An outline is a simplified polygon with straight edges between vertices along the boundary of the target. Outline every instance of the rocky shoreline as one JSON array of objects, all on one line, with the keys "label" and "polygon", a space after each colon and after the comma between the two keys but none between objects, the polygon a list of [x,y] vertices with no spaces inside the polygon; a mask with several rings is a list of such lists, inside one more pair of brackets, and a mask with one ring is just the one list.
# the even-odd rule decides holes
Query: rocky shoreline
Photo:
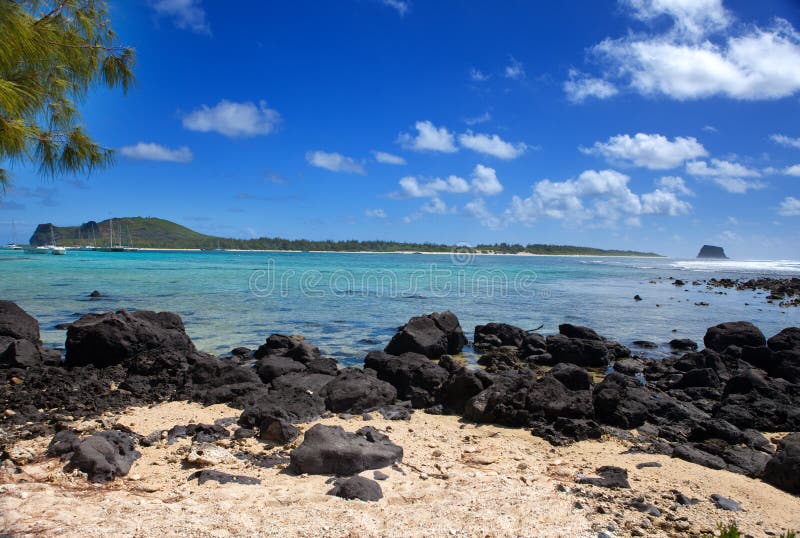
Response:
[{"label": "rocky shoreline", "polygon": [[[766,302],[770,304],[777,303],[781,308],[796,306],[800,306],[800,278],[780,278],[760,277],[762,278],[746,279],[713,278],[706,280],[691,280],[691,285],[697,287],[703,286],[709,291],[717,288],[743,291],[766,292]],[[676,287],[682,287],[688,285],[685,281],[678,279],[671,279]]]},{"label": "rocky shoreline", "polygon": [[[140,311],[89,314],[68,326],[65,360],[40,345],[37,321],[10,302],[0,300],[0,388],[4,411],[0,419],[3,473],[32,462],[61,458],[67,471],[103,484],[127,475],[144,450],[186,439],[183,463],[199,472],[192,478],[245,485],[254,478],[215,470],[231,458],[230,443],[245,442],[287,449],[271,453],[260,463],[285,466],[294,476],[319,475],[339,477],[326,488],[331,495],[374,502],[382,497],[380,482],[360,474],[403,464],[404,448],[393,441],[391,432],[371,426],[369,418],[413,423],[412,413],[422,411],[430,417],[462,417],[463,424],[487,424],[526,429],[558,448],[598,438],[626,443],[628,453],[670,457],[715,470],[731,472],[760,480],[796,496],[800,490],[800,328],[787,328],[768,339],[749,322],[722,323],[707,330],[702,352],[694,341],[673,340],[674,355],[662,360],[647,359],[585,327],[561,324],[559,334],[546,336],[505,324],[491,323],[474,328],[473,346],[481,352],[481,370],[464,367],[457,355],[468,342],[456,316],[448,311],[411,318],[382,350],[371,352],[364,358],[364,369],[342,367],[300,336],[271,335],[257,350],[236,349],[224,360],[196,351],[177,314]],[[241,410],[236,418],[216,424],[179,424],[153,431],[138,431],[102,418],[135,407],[166,402],[195,402],[205,405],[223,404]],[[613,466],[595,469],[594,477],[577,476],[575,482],[594,488],[626,489],[628,469]],[[682,502],[677,495],[667,504],[627,498],[625,508],[661,522]],[[358,429],[319,423],[336,414],[342,419],[359,416],[366,424]],[[722,510],[735,509],[744,499],[727,498],[722,490],[712,502]],[[30,453],[24,444],[50,438],[45,454]],[[75,424],[95,421],[96,428],[75,428]]]}]

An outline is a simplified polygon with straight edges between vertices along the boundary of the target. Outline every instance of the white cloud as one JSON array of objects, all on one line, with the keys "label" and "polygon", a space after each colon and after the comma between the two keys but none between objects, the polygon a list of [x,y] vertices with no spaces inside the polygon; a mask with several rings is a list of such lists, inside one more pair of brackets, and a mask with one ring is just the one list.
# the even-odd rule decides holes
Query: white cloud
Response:
[{"label": "white cloud", "polygon": [[408,149],[419,151],[434,151],[448,153],[453,153],[458,151],[455,145],[455,136],[444,127],[437,128],[429,121],[418,121],[415,125],[417,132],[416,136],[406,133],[401,133],[398,138],[398,142]]},{"label": "white cloud", "polygon": [[122,147],[119,150],[120,154],[129,158],[141,160],[160,161],[182,163],[190,163],[193,159],[193,153],[188,147],[184,146],[177,149],[171,149],[156,143],[150,143],[140,142],[135,145]]},{"label": "white cloud", "polygon": [[421,207],[421,210],[426,213],[435,214],[447,214],[448,210],[447,206],[439,197],[434,197]]},{"label": "white cloud", "polygon": [[412,176],[403,177],[399,182],[402,190],[401,196],[414,198],[427,197],[435,197],[442,193],[464,193],[469,192],[470,188],[466,180],[457,176],[452,175],[445,179],[437,178],[425,183],[420,183],[416,177]]},{"label": "white cloud", "polygon": [[306,153],[306,161],[313,166],[325,169],[334,172],[354,173],[364,175],[366,171],[361,163],[351,158],[335,152],[331,153],[322,151],[310,151]]},{"label": "white cloud", "polygon": [[378,151],[372,151],[373,154],[376,161],[383,164],[401,165],[405,165],[406,163],[405,159],[402,157],[394,155],[389,153]]},{"label": "white cloud", "polygon": [[470,69],[469,75],[471,80],[477,82],[484,82],[490,80],[490,75],[484,73],[478,69],[474,68]]},{"label": "white cloud", "polygon": [[485,112],[478,116],[463,119],[465,124],[471,126],[487,122],[491,120],[491,115],[489,112]]},{"label": "white cloud", "polygon": [[706,125],[701,129],[705,132],[717,133],[718,131],[719,130],[715,127],[711,125]]},{"label": "white cloud", "polygon": [[401,17],[405,15],[409,11],[410,7],[410,2],[403,0],[382,0],[383,4],[392,8],[396,10]]},{"label": "white cloud", "polygon": [[742,194],[750,190],[762,189],[766,186],[763,182],[755,180],[747,180],[743,178],[756,178],[761,177],[761,173],[738,163],[717,159],[711,159],[710,164],[705,161],[692,161],[686,163],[686,172],[692,175],[709,179],[726,191],[731,193]]},{"label": "white cloud", "polygon": [[376,218],[387,218],[388,215],[386,213],[383,209],[368,209],[364,212],[367,217]]},{"label": "white cloud", "polygon": [[705,161],[692,161],[686,163],[686,169],[689,174],[701,177],[761,177],[761,172],[747,167],[738,163],[717,159],[710,159],[710,165]]},{"label": "white cloud", "polygon": [[656,182],[657,186],[666,191],[686,196],[692,196],[695,194],[686,185],[684,181],[681,177],[673,176],[666,176],[658,179]]},{"label": "white cloud", "polygon": [[206,34],[211,34],[210,27],[206,20],[206,14],[202,6],[201,0],[153,0],[149,3],[158,15],[172,18],[176,26],[180,29],[187,29],[197,33]]},{"label": "white cloud", "polygon": [[504,76],[509,79],[518,80],[524,79],[526,75],[522,63],[517,60],[513,57],[510,57],[510,63],[505,67],[504,72]]},{"label": "white cloud", "polygon": [[678,19],[672,32],[655,36],[632,35],[621,39],[606,39],[593,48],[593,52],[610,63],[613,71],[619,73],[632,89],[644,95],[661,95],[680,100],[700,99],[715,96],[723,96],[741,100],[764,100],[788,97],[800,91],[800,36],[788,21],[778,19],[768,30],[750,26],[746,32],[737,36],[729,35],[716,43],[708,39],[687,40],[684,33],[690,27],[682,23],[690,19]]},{"label": "white cloud", "polygon": [[798,164],[786,168],[783,172],[786,175],[800,177],[800,164]]},{"label": "white cloud", "polygon": [[785,198],[781,203],[778,212],[782,216],[800,216],[800,199],[795,198],[790,196]]},{"label": "white cloud", "polygon": [[607,99],[619,93],[615,85],[603,79],[591,77],[574,69],[570,69],[569,74],[569,79],[564,82],[563,88],[567,96],[568,100],[574,103],[581,103],[591,96],[600,99]]},{"label": "white cloud", "polygon": [[478,164],[473,171],[472,188],[477,193],[488,195],[496,195],[503,191],[503,186],[497,178],[495,170],[491,168]]},{"label": "white cloud", "polygon": [[260,101],[258,106],[251,102],[240,103],[223,100],[213,107],[203,105],[185,116],[182,121],[184,128],[194,131],[205,132],[217,132],[229,137],[250,137],[269,134],[274,131],[280,121],[280,114],[275,110],[268,108],[265,101]]},{"label": "white cloud", "polygon": [[523,143],[513,144],[502,140],[498,135],[474,134],[469,131],[459,136],[459,142],[461,146],[483,154],[489,155],[507,160],[516,158],[522,155],[528,147]]},{"label": "white cloud", "polygon": [[722,30],[729,26],[732,21],[732,17],[722,5],[722,0],[626,0],[625,2],[633,11],[632,15],[640,20],[651,21],[665,15],[671,17],[674,23],[673,32],[677,33],[677,37],[689,39],[696,39],[716,31]]},{"label": "white cloud", "polygon": [[628,134],[613,136],[606,143],[597,142],[590,148],[579,148],[583,153],[601,155],[611,162],[619,161],[654,170],[660,170],[678,167],[687,160],[709,155],[704,147],[694,137],[676,137],[671,141],[661,134],[651,134],[637,133],[632,137]]},{"label": "white cloud", "polygon": [[481,198],[476,198],[476,199],[465,204],[463,211],[467,216],[477,219],[485,226],[492,229],[500,229],[503,225],[502,221],[491,213],[485,205],[485,201]]},{"label": "white cloud", "polygon": [[794,138],[781,134],[774,134],[769,138],[773,141],[783,146],[795,148],[800,149],[800,138]]},{"label": "white cloud", "polygon": [[678,198],[675,192],[660,188],[652,192],[639,195],[632,192],[628,185],[630,177],[613,170],[587,170],[580,174],[577,179],[558,182],[543,180],[535,184],[531,196],[523,199],[515,195],[504,216],[507,222],[518,222],[524,224],[531,224],[539,218],[546,217],[574,222],[589,220],[608,225],[613,223],[624,217],[633,225],[639,222],[638,217],[642,215],[665,215],[674,216],[686,214],[691,211],[691,204]]}]

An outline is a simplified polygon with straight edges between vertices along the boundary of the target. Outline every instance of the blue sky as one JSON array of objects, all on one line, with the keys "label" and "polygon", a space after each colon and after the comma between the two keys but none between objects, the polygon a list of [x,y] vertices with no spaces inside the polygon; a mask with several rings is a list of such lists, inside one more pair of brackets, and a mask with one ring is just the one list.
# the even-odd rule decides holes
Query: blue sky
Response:
[{"label": "blue sky", "polygon": [[122,42],[137,49],[137,85],[129,94],[98,89],[82,107],[84,123],[97,140],[120,151],[115,167],[84,177],[42,179],[28,166],[11,166],[14,185],[0,204],[0,240],[16,225],[20,242],[42,221],[65,225],[117,216],[159,216],[204,232],[232,237],[271,236],[320,239],[383,239],[475,244],[489,242],[552,243],[649,250],[676,256],[694,256],[702,243],[721,244],[735,258],[800,258],[800,3],[794,1],[640,0],[559,2],[489,1],[354,0],[274,2],[191,0],[113,1],[112,20]]}]

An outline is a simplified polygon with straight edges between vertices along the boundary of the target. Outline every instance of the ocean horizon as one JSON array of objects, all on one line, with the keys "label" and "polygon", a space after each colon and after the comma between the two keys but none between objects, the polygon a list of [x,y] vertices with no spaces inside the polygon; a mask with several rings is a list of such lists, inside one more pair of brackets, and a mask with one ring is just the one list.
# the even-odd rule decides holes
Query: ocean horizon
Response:
[{"label": "ocean horizon", "polygon": [[[121,309],[167,311],[178,313],[199,350],[222,356],[237,346],[258,347],[271,333],[300,334],[345,365],[360,365],[366,352],[384,347],[399,326],[415,315],[446,310],[454,312],[470,337],[476,325],[492,322],[508,323],[546,334],[557,333],[560,323],[583,324],[627,345],[641,339],[659,344],[655,349],[633,349],[644,356],[667,356],[672,338],[688,338],[701,342],[707,328],[723,321],[753,321],[767,336],[800,322],[800,309],[767,302],[768,292],[739,291],[691,284],[711,278],[747,279],[762,276],[780,278],[800,276],[800,260],[712,260],[628,257],[475,255],[468,253],[415,255],[392,253],[276,252],[230,252],[148,251],[121,253],[70,251],[67,256],[33,256],[17,251],[0,252],[4,277],[0,283],[0,294],[39,318],[44,344],[63,349],[66,331],[55,326],[74,321],[83,314]],[[469,347],[464,351],[469,362],[476,357]],[[88,297],[94,289],[103,295],[98,299]],[[687,282],[684,286],[674,286],[674,278]]]}]

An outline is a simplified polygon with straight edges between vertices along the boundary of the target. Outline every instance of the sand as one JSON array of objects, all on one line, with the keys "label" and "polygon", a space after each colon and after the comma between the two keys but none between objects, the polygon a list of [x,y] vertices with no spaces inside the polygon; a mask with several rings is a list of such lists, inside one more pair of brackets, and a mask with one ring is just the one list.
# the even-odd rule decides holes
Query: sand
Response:
[{"label": "sand", "polygon": [[[126,477],[105,485],[90,485],[80,474],[66,475],[59,460],[38,458],[15,472],[8,466],[0,469],[0,531],[15,536],[316,536],[597,536],[599,530],[611,528],[611,535],[687,536],[713,530],[717,522],[735,520],[742,531],[758,537],[800,526],[800,499],[759,481],[661,456],[626,453],[628,443],[614,439],[576,443],[568,447],[553,447],[525,431],[463,422],[457,417],[428,415],[417,411],[411,421],[397,421],[329,418],[318,422],[340,425],[351,432],[367,424],[384,431],[406,451],[403,464],[382,470],[390,477],[380,483],[385,497],[377,503],[347,501],[327,495],[326,476],[294,476],[281,466],[264,468],[239,460],[214,467],[218,470],[260,478],[261,485],[248,485],[187,482],[193,470],[181,463],[189,441],[140,449],[142,454]],[[212,423],[216,419],[238,416],[239,411],[224,405],[210,406],[177,402],[132,410],[106,417],[106,424],[121,423],[142,434],[192,422]],[[616,465],[628,469],[632,490],[613,490],[575,483],[578,473],[591,474],[601,465]],[[279,452],[252,439],[220,442],[233,453],[261,454]],[[738,501],[746,510],[735,513],[718,510],[708,498],[716,492]],[[660,517],[650,517],[624,506],[623,502],[639,497],[663,511]],[[696,506],[673,508],[673,488],[701,501]],[[19,442],[17,447],[41,456],[50,439]],[[96,420],[75,425],[86,431],[103,428]],[[658,462],[662,467],[637,469],[636,463]],[[373,470],[361,474],[372,479]]]}]

